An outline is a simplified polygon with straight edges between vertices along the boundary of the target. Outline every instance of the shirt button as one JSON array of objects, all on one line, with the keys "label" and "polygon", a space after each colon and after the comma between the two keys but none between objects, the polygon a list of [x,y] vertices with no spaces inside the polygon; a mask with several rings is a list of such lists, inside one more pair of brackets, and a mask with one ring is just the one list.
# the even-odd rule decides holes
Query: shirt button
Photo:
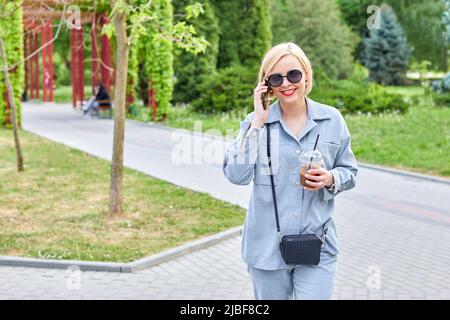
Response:
[{"label": "shirt button", "polygon": [[300,154],[301,150],[296,150],[296,153],[299,154]]},{"label": "shirt button", "polygon": [[299,213],[295,212],[292,214],[296,217],[299,215],[297,214]]}]

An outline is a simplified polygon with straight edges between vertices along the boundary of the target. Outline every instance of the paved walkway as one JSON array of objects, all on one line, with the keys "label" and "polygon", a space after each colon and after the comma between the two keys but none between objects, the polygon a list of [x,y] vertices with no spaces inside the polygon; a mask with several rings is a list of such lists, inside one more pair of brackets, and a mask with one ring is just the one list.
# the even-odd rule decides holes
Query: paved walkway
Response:
[{"label": "paved walkway", "polygon": [[[356,188],[337,196],[335,216],[341,252],[339,256],[337,279],[333,299],[450,299],[450,210],[450,186],[445,184],[368,169],[360,168]],[[143,271],[129,274],[7,267],[0,267],[0,299],[22,298],[107,299],[111,298],[126,299],[252,299],[251,285],[244,265],[239,256],[240,236],[210,247]],[[224,178],[219,164],[192,164],[174,165],[171,160],[171,152],[180,139],[169,130],[128,122],[126,128],[125,153],[125,165],[182,186],[209,193],[213,196],[246,207],[251,186],[240,187],[232,185]],[[38,105],[24,104],[23,126],[27,130],[104,158],[110,158],[112,139],[112,124],[111,120],[82,119],[80,113],[67,105]],[[206,144],[212,146],[217,140],[204,138]],[[196,136],[191,138],[194,145],[202,141]],[[195,159],[200,159],[201,151],[195,149]]]}]

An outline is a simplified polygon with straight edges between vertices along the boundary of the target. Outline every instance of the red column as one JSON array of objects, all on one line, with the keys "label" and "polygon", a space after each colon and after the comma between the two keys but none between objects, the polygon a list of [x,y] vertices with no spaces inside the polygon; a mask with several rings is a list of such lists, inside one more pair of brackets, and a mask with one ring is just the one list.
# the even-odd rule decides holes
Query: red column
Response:
[{"label": "red column", "polygon": [[[38,99],[39,97],[39,55],[38,53],[29,59],[30,69],[30,97],[33,99]],[[31,54],[37,51],[39,47],[38,41],[37,28],[32,28],[34,29],[30,32],[29,39],[29,50]]]},{"label": "red column", "polygon": [[83,37],[83,33],[82,28],[78,29],[71,29],[70,33],[71,53],[71,67],[72,89],[72,99],[73,107],[76,107],[78,103],[82,102],[84,98],[84,54]]},{"label": "red column", "polygon": [[6,125],[10,125],[11,124],[10,113],[10,107],[8,93],[6,87],[4,92],[5,106],[5,120]]},{"label": "red column", "polygon": [[76,107],[78,95],[78,85],[77,87],[78,77],[77,79],[78,74],[76,71],[76,67],[78,55],[77,56],[75,33],[75,29],[71,29],[70,32],[70,37],[71,59],[71,69],[72,97],[72,101],[73,107]]},{"label": "red column", "polygon": [[[111,62],[111,48],[110,41],[106,35],[102,35],[101,40],[102,49],[101,52],[101,76],[102,82],[108,92],[111,93],[111,72],[110,68],[112,67]],[[103,14],[100,17],[100,24],[103,28],[103,25],[110,23],[108,17]]]},{"label": "red column", "polygon": [[97,37],[97,30],[98,26],[97,23],[98,15],[94,15],[96,16],[93,16],[91,32],[92,46],[91,50],[92,52],[92,92],[94,92],[94,87],[99,83],[100,79],[100,64],[98,60],[99,58],[98,52]]},{"label": "red column", "polygon": [[[40,97],[40,89],[39,72],[40,68],[39,67],[39,54],[37,54],[33,57],[34,61],[35,71],[34,75],[35,91],[35,98],[39,99]],[[34,34],[34,52],[37,52],[39,49],[39,36],[40,28],[37,28],[35,33]]]},{"label": "red column", "polygon": [[[54,77],[53,58],[52,60],[53,52],[53,44],[51,43],[42,49],[42,65],[43,87],[43,101],[54,101],[53,88],[54,81]],[[43,22],[42,29],[42,45],[43,45],[51,41],[52,37],[52,20],[51,18]]]},{"label": "red column", "polygon": [[[30,99],[34,99],[34,93],[35,95],[34,86],[34,78],[33,71],[34,73],[33,62],[33,58],[31,58],[28,60],[29,68],[29,81],[30,95]],[[29,53],[30,55],[33,51],[34,46],[33,42],[34,38],[32,33],[30,32],[28,36],[28,43]]]},{"label": "red column", "polygon": [[133,79],[130,77],[128,77],[128,83],[127,85],[129,89],[126,100],[128,106],[134,102],[134,92],[133,88],[134,84],[133,83]]},{"label": "red column", "polygon": [[[24,90],[26,99],[28,100],[29,96],[29,92],[28,94],[29,88],[29,62],[27,59],[24,64]],[[24,41],[24,57],[27,57],[29,53],[28,52],[28,46],[27,48],[28,42],[28,35],[26,29],[24,28],[25,30],[23,39]]]},{"label": "red column", "polygon": [[78,51],[79,57],[78,66],[79,80],[78,84],[79,88],[78,88],[80,103],[84,100],[84,58],[85,60],[84,51],[83,34],[82,25],[81,27],[77,33]]},{"label": "red column", "polygon": [[149,81],[148,90],[148,102],[149,108],[151,108],[153,112],[152,114],[152,118],[154,122],[156,120],[157,112],[157,103],[156,98],[155,91],[152,86],[152,80]]}]

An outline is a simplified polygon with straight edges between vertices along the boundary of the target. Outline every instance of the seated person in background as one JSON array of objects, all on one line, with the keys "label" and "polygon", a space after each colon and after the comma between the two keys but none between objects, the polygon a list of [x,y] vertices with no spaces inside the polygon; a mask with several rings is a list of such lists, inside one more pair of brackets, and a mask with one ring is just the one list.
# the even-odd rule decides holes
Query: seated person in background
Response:
[{"label": "seated person in background", "polygon": [[108,93],[106,89],[102,83],[100,83],[94,87],[94,94],[96,95],[89,99],[85,106],[82,107],[83,112],[85,117],[89,114],[90,114],[92,109],[96,110],[98,112],[99,105],[100,106],[104,106],[111,107],[110,98]]}]

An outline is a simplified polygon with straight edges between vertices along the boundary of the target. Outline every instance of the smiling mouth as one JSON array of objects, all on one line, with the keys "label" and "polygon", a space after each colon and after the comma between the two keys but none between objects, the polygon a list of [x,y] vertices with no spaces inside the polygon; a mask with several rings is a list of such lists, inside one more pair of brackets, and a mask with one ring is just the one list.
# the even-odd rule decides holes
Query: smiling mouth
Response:
[{"label": "smiling mouth", "polygon": [[282,94],[286,96],[292,96],[297,89],[293,88],[295,89],[285,90],[286,91],[281,91]]}]

